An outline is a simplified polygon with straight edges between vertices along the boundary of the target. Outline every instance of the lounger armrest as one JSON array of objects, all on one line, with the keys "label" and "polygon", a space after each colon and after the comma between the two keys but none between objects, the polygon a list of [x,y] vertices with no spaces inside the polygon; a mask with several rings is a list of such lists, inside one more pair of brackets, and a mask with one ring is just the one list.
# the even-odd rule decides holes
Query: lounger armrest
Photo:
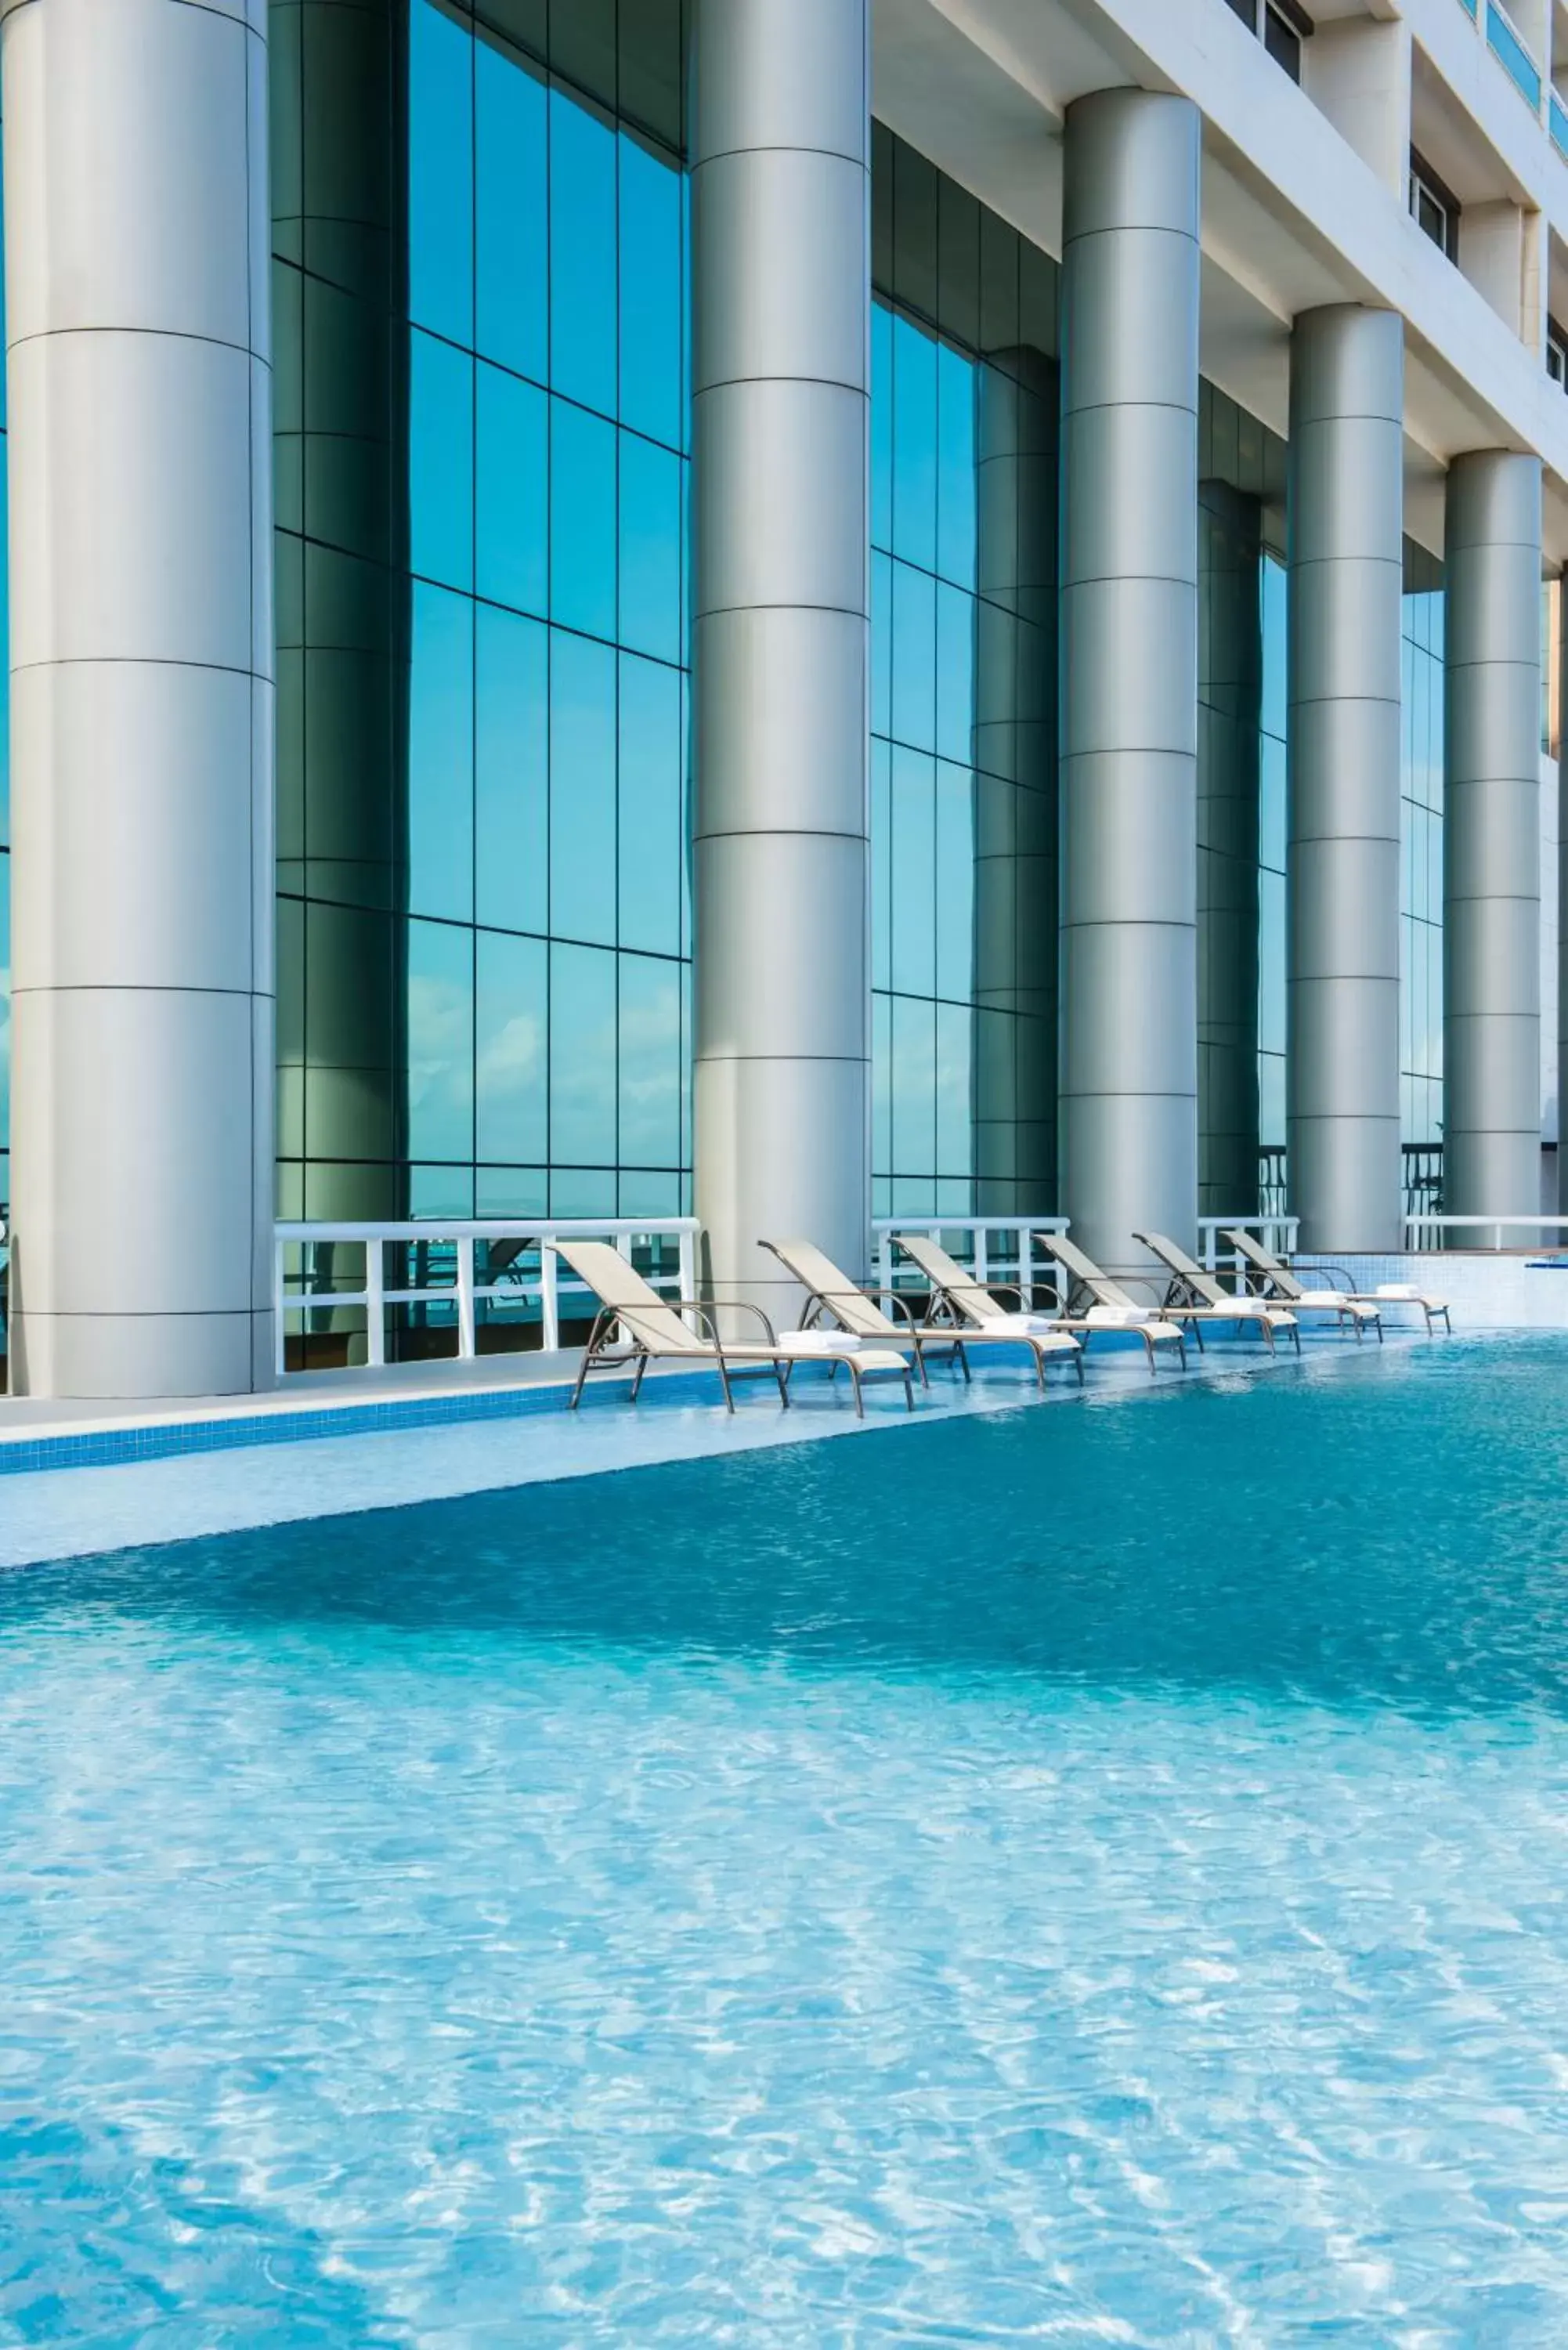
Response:
[{"label": "lounger armrest", "polygon": [[918,1326],[913,1311],[905,1294],[893,1289],[879,1289],[874,1293],[861,1293],[872,1296],[878,1306],[893,1308],[893,1319],[901,1315],[912,1329]]},{"label": "lounger armrest", "polygon": [[776,1331],[765,1311],[751,1300],[740,1297],[716,1296],[704,1301],[687,1299],[665,1300],[680,1311],[693,1311],[703,1316],[714,1343],[722,1345],[712,1309],[719,1307],[750,1313],[761,1323],[770,1346],[776,1345]]},{"label": "lounger armrest", "polygon": [[[1355,1286],[1347,1269],[1340,1266],[1317,1264],[1308,1269],[1303,1285],[1341,1289],[1348,1294]],[[1293,1258],[1289,1268],[1298,1282],[1303,1281],[1303,1275]]]}]

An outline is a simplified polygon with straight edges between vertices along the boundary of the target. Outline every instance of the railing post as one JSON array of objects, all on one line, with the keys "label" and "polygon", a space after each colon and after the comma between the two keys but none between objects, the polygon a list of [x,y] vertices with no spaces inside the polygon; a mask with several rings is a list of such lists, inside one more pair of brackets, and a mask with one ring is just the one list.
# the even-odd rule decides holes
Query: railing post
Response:
[{"label": "railing post", "polygon": [[472,1235],[460,1235],[457,1239],[458,1355],[460,1359],[472,1359],[476,1354],[476,1317],[474,1286],[474,1243]]},{"label": "railing post", "polygon": [[379,1235],[366,1240],[364,1243],[366,1278],[365,1288],[367,1320],[367,1364],[372,1367],[383,1367],[385,1361],[385,1283],[384,1243]]},{"label": "railing post", "polygon": [[558,1351],[560,1341],[557,1281],[557,1261],[552,1249],[545,1244],[548,1235],[541,1233],[539,1241],[541,1295],[542,1345],[545,1351]]},{"label": "railing post", "polygon": [[275,1236],[274,1250],[275,1373],[279,1379],[285,1377],[286,1368],[286,1255],[287,1243]]}]

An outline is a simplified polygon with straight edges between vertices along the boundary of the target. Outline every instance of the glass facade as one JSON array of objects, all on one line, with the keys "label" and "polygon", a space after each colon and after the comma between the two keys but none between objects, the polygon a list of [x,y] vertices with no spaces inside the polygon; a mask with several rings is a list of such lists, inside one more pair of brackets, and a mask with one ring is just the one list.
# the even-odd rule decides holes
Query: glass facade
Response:
[{"label": "glass facade", "polygon": [[[688,314],[681,0],[273,1],[278,638],[279,1204],[287,1216],[667,1214],[691,1207],[687,626]],[[871,817],[875,1213],[1025,1213],[1055,1206],[1057,266],[880,124],[873,149]],[[1243,1161],[1282,1183],[1285,1134],[1285,608],[1282,443],[1208,383],[1200,405],[1199,1043],[1204,1212],[1246,1209]],[[1408,546],[1404,617],[1400,1070],[1407,1173],[1429,1193],[1441,1178],[1443,672],[1441,566]],[[0,1202],[8,1192],[8,725],[0,722]]]},{"label": "glass facade", "polygon": [[689,927],[686,858],[686,297],[680,9],[674,0],[490,0],[472,11],[430,0],[358,9],[294,0],[272,7],[279,646],[279,1193],[286,1215],[675,1214],[690,1205]]},{"label": "glass facade", "polygon": [[872,538],[873,1213],[1028,1212],[1054,1198],[1056,878],[1055,732],[1056,266],[904,143],[876,125],[873,149]]}]

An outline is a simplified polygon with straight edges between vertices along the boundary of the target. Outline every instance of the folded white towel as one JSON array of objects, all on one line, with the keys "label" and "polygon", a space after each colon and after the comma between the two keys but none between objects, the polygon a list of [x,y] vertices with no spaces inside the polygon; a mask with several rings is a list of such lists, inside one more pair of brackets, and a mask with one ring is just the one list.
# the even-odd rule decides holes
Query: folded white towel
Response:
[{"label": "folded white towel", "polygon": [[1374,1294],[1378,1298],[1393,1301],[1426,1304],[1435,1309],[1441,1305],[1442,1301],[1429,1296],[1411,1284],[1385,1284],[1378,1285]]},{"label": "folded white towel", "polygon": [[1345,1294],[1333,1290],[1303,1291],[1300,1299],[1292,1302],[1299,1305],[1321,1308],[1342,1308],[1349,1303]]},{"label": "folded white towel", "polygon": [[1086,1318],[1090,1323],[1111,1326],[1137,1327],[1155,1318],[1150,1309],[1136,1305],[1121,1307],[1096,1304],[1090,1306]]},{"label": "folded white towel", "polygon": [[786,1331],[779,1335],[778,1343],[781,1352],[794,1355],[829,1357],[847,1355],[860,1350],[861,1339],[855,1334],[839,1330],[811,1329]]},{"label": "folded white towel", "polygon": [[978,1326],[978,1332],[1022,1337],[1045,1336],[1055,1335],[1070,1339],[1070,1334],[1058,1332],[1056,1326],[1050,1317],[1042,1315],[1022,1312],[1010,1312],[1000,1315],[989,1315]]}]

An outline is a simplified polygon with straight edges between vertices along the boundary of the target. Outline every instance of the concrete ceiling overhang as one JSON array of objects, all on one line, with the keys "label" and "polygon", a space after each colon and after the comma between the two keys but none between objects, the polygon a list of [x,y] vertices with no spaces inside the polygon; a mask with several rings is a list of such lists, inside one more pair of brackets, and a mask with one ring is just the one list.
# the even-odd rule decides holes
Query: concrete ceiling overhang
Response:
[{"label": "concrete ceiling overhang", "polygon": [[[1568,403],[1484,300],[1423,237],[1363,163],[1227,11],[1204,0],[1118,0],[1116,20],[1094,0],[873,0],[874,106],[880,119],[1048,253],[1061,255],[1062,118],[1074,99],[1104,87],[1182,88],[1179,66],[1205,109],[1201,347],[1204,373],[1278,433],[1287,426],[1289,323],[1299,310],[1342,300],[1397,307],[1407,322],[1407,528],[1436,553],[1442,547],[1442,475],[1452,456],[1474,447],[1539,448],[1546,463],[1546,556],[1553,566],[1568,561]],[[1456,315],[1463,330],[1464,367],[1439,346],[1437,321],[1451,351]],[[1290,173],[1264,167],[1289,150]]]}]

